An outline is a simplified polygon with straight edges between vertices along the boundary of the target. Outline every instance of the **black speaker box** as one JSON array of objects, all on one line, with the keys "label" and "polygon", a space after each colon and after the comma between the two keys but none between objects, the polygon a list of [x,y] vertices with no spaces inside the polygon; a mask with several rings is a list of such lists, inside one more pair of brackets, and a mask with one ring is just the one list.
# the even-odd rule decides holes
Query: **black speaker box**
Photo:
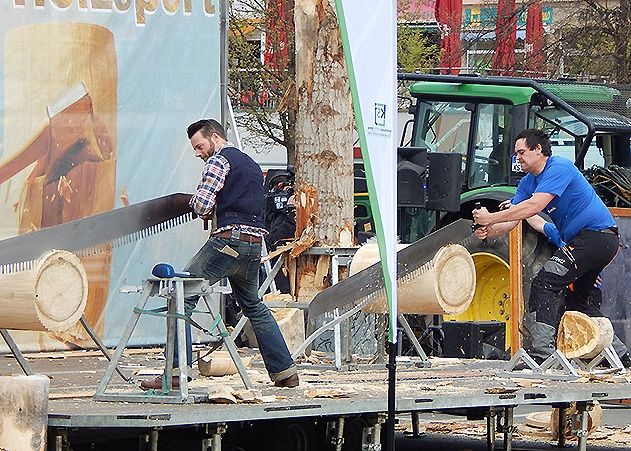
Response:
[{"label": "black speaker box", "polygon": [[397,205],[400,207],[425,207],[425,190],[427,171],[427,149],[418,147],[399,147],[397,150],[398,154],[397,177]]},{"label": "black speaker box", "polygon": [[444,333],[443,352],[444,357],[466,358],[489,359],[506,359],[505,342],[505,323],[494,321],[480,321],[470,322],[447,321],[442,323],[442,328]]},{"label": "black speaker box", "polygon": [[431,210],[455,212],[460,211],[460,196],[462,184],[462,156],[457,153],[443,153],[433,152],[428,154],[429,164],[427,187],[427,194],[426,209]]}]

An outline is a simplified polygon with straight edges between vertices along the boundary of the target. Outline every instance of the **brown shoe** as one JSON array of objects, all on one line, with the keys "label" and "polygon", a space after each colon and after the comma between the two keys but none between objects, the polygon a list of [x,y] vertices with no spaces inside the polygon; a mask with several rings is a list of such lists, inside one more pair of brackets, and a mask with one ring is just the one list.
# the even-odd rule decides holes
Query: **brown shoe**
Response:
[{"label": "brown shoe", "polygon": [[[140,387],[144,390],[148,390],[152,389],[157,390],[162,390],[163,386],[163,377],[158,375],[154,380],[146,381],[141,381]],[[179,376],[172,376],[172,389],[179,389],[180,383]]]},{"label": "brown shoe", "polygon": [[290,376],[286,378],[281,380],[275,381],[274,386],[279,387],[293,388],[298,386],[299,384],[299,377],[297,373],[295,373]]}]

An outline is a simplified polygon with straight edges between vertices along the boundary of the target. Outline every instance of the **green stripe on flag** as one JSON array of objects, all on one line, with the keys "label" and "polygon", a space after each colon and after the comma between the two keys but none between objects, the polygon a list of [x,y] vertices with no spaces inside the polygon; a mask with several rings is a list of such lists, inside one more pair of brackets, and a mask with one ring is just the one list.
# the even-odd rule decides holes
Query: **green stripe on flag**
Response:
[{"label": "green stripe on flag", "polygon": [[[356,79],[351,52],[343,5],[343,0],[335,0],[336,9],[346,64],[349,78],[355,116],[366,177],[369,195],[369,199],[372,207],[374,221],[379,249],[382,260],[382,270],[389,312],[391,314],[393,310],[392,300],[393,288],[388,272],[388,266],[384,228],[381,218],[381,211],[376,193],[371,163],[368,151],[367,141]],[[388,341],[391,343],[396,343],[396,331],[389,327],[389,334]],[[392,325],[392,319],[388,322]]]}]

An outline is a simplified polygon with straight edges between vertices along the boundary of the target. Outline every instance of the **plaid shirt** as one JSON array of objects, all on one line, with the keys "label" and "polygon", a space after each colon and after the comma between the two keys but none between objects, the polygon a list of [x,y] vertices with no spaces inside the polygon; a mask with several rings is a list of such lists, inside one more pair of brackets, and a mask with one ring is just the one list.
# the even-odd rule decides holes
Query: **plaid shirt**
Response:
[{"label": "plaid shirt", "polygon": [[[230,165],[227,159],[220,154],[221,149],[228,147],[235,147],[232,143],[226,141],[218,152],[212,156],[206,161],[202,172],[202,176],[195,193],[192,197],[189,204],[195,213],[201,216],[211,215],[215,209],[217,193],[223,188],[226,177],[230,169]],[[254,227],[242,225],[237,225],[241,232],[256,236],[262,237],[267,234],[267,230]],[[234,228],[234,225],[228,225],[212,232],[213,235]]]}]

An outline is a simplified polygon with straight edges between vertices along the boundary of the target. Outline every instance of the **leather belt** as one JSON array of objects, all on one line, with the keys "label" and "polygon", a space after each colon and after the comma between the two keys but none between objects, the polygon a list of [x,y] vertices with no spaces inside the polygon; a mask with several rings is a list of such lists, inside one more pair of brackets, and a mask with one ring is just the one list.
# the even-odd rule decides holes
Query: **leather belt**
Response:
[{"label": "leather belt", "polygon": [[[252,243],[261,243],[262,241],[262,237],[252,235],[244,233],[240,233],[238,239],[241,241]],[[223,238],[228,238],[228,239],[232,237],[232,231],[230,230],[226,230],[215,235],[215,236]]]}]

